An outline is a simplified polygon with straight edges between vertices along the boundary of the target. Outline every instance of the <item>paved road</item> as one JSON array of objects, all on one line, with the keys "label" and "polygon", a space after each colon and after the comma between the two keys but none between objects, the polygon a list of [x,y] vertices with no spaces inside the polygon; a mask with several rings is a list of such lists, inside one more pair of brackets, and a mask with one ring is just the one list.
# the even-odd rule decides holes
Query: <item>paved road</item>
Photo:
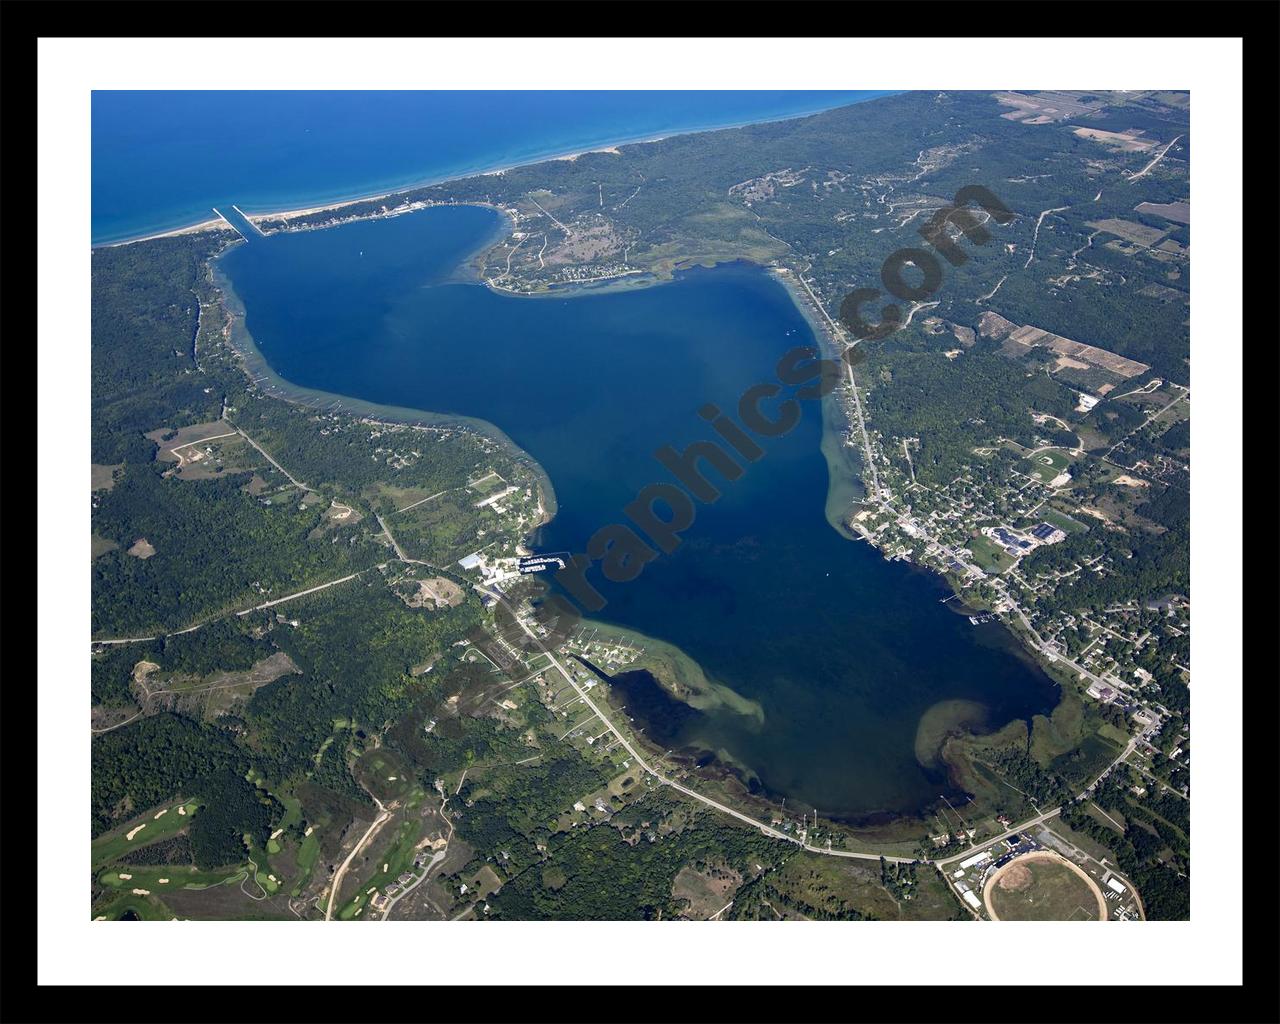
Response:
[{"label": "paved road", "polygon": [[[1019,833],[1029,828],[1042,823],[1060,813],[1062,807],[1056,807],[1033,818],[1022,822],[1003,833],[982,841],[981,846],[985,847]],[[973,847],[943,859],[931,862],[940,868],[945,868],[946,865],[965,858],[973,854]]]}]

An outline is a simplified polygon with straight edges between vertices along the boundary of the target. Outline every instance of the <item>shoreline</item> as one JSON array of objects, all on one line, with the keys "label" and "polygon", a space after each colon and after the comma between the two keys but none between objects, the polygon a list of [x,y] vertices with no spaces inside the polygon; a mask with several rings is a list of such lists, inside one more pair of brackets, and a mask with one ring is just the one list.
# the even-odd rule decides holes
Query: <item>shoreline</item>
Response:
[{"label": "shoreline", "polygon": [[135,238],[119,241],[94,244],[90,248],[110,248],[137,243],[197,233],[221,231],[235,232],[236,229],[220,217],[213,217],[196,223]]},{"label": "shoreline", "polygon": [[543,517],[526,538],[525,543],[557,513],[558,502],[552,481],[541,464],[495,424],[483,419],[372,402],[352,396],[297,385],[279,375],[262,354],[246,325],[245,308],[228,275],[217,265],[217,261],[238,243],[233,243],[208,261],[211,283],[216,290],[228,321],[227,342],[239,358],[249,386],[266,397],[317,410],[348,413],[364,420],[427,429],[450,428],[473,431],[506,448],[518,462],[528,467],[538,481]]},{"label": "shoreline", "polygon": [[[428,428],[448,426],[475,430],[507,448],[534,473],[544,496],[542,520],[522,541],[531,550],[539,528],[552,520],[558,510],[553,483],[539,462],[492,422],[459,415],[385,405],[293,384],[274,372],[244,325],[244,308],[227,275],[213,264],[240,241],[234,241],[208,262],[232,323],[228,340],[243,361],[247,377],[265,396],[317,408],[358,415],[370,420]],[[759,705],[726,685],[713,682],[694,658],[670,643],[603,620],[583,620],[604,632],[644,642],[654,651],[634,667],[648,670],[670,697],[704,713],[718,707],[754,718],[761,714]],[[848,541],[863,539],[845,526],[844,511],[865,495],[861,449],[845,444],[843,433],[853,426],[835,391],[822,399],[823,426],[820,446],[828,467],[828,487],[825,511],[829,525]],[[459,263],[459,272],[496,293],[519,298],[568,297],[659,285],[667,281],[647,274],[618,281],[590,284],[568,283],[552,292],[528,295],[494,286],[476,271],[477,261],[511,229],[510,217],[491,203],[458,203],[493,208],[500,214],[500,226]],[[780,284],[812,332],[823,356],[840,359],[838,335],[797,279],[800,270],[775,263],[760,264],[740,256],[725,263],[741,262],[762,270]],[[874,846],[878,841],[893,845],[926,820],[923,811],[911,812],[879,812],[863,822],[836,817],[829,820],[851,832],[850,840]],[[1060,702],[1066,691],[1017,632],[1005,626],[1014,648],[1059,686]],[[747,803],[759,801],[774,807],[779,794],[764,790],[740,796]],[[911,568],[938,577],[946,588],[963,601],[946,575],[908,561]],[[717,761],[732,776],[734,762],[717,752]],[[977,739],[992,732],[966,730],[966,738]],[[739,766],[745,773],[754,774],[748,765]],[[314,231],[337,225],[327,224],[315,227]],[[963,783],[950,782],[964,792]]]},{"label": "shoreline", "polygon": [[[688,135],[725,131],[800,119],[897,94],[890,91],[844,103],[779,116],[678,129],[656,134],[644,134],[592,144],[587,148],[522,158],[515,162],[458,171],[390,186],[375,186],[376,191],[357,194],[343,194],[332,198],[309,201],[310,205],[282,210],[264,209],[252,204],[236,203],[250,222],[268,218],[288,219],[338,209],[364,202],[376,201],[418,189],[447,184],[476,177],[501,175],[513,170],[556,161],[572,161],[592,153],[609,153],[619,155],[619,147],[644,145]],[[217,217],[196,223],[134,237],[91,243],[91,248],[103,248],[130,244],[205,230],[215,230],[207,225],[219,223]]]},{"label": "shoreline", "polygon": [[[853,427],[839,401],[837,392],[833,391],[821,399],[823,426],[820,446],[828,467],[828,486],[825,513],[829,525],[847,540],[863,539],[846,526],[845,511],[866,496],[861,455],[855,450],[850,454],[843,438],[843,430]],[[798,270],[779,266],[767,267],[770,276],[781,285],[810,328],[823,356],[838,360],[842,358],[839,342],[831,328],[813,307],[811,298],[797,282]]]}]

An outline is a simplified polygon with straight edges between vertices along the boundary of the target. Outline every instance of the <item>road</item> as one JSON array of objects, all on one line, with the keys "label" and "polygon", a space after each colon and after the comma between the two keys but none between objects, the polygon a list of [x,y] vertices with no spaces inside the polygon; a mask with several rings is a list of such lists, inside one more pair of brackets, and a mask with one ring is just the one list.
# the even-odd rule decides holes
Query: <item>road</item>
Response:
[{"label": "road", "polygon": [[1024,265],[1024,269],[1030,266],[1035,254],[1036,245],[1038,241],[1038,233],[1046,216],[1053,213],[1066,211],[1070,207],[1062,207],[1060,208],[1053,208],[1045,210],[1040,213],[1035,226],[1030,252]]},{"label": "road", "polygon": [[[502,592],[481,584],[471,584],[476,591],[489,597],[502,606],[538,650],[573,689],[578,699],[600,719],[617,744],[626,750],[638,768],[654,778],[662,785],[668,786],[688,797],[759,830],[765,835],[799,846],[807,852],[843,858],[880,861],[882,854],[832,849],[815,846],[766,824],[662,774],[649,764],[551,651],[520,616]],[[1007,837],[1046,820],[1061,812],[1060,806],[1018,824],[999,836],[983,841],[984,845]],[[1118,758],[1109,765],[1085,792],[1089,791],[1117,764],[1125,759],[1137,743],[1134,738]],[[402,560],[416,562],[405,557],[394,537],[379,516],[379,521],[388,539]],[[883,855],[883,860],[892,863],[919,863],[920,858]],[[940,861],[923,860],[941,866],[966,856],[966,851]]]},{"label": "road", "polygon": [[[254,611],[268,608],[351,580],[371,570],[366,569],[332,581],[239,611],[220,613],[177,631],[164,634],[165,638],[187,634],[231,615],[244,616]],[[157,640],[159,636],[113,639],[91,639],[91,646],[96,645],[116,645],[145,642]],[[381,564],[371,568],[382,568]]]},{"label": "road", "polygon": [[264,457],[269,463],[283,474],[289,481],[302,490],[312,492],[312,488],[296,479],[283,468],[280,464],[243,430],[229,423],[234,429],[238,433]]},{"label": "road", "polygon": [[[1005,832],[988,839],[983,839],[980,845],[984,847],[1007,838],[1060,814],[1063,807],[1059,806],[1017,824]],[[1090,794],[1099,782],[1104,778],[1119,764],[1125,760],[1136,746],[1137,739],[1132,737],[1123,752],[1100,773],[1088,787],[1076,796],[1077,801]],[[972,853],[973,843],[970,848],[952,856],[932,862],[940,868],[963,858]]]},{"label": "road", "polygon": [[528,196],[530,202],[536,207],[555,224],[564,231],[567,237],[572,237],[572,231],[541,206],[537,201]]},{"label": "road", "polygon": [[[516,612],[501,592],[476,584],[475,589],[501,604],[543,655],[547,657],[551,667],[557,670],[577,693],[580,700],[607,726],[607,730],[626,751],[641,770],[654,777],[660,784],[668,786],[690,798],[760,830],[764,835],[798,845],[809,852],[841,857],[879,861],[881,854],[828,849],[813,846],[730,807],[662,774],[648,764],[627,738],[623,735],[555,656]],[[918,859],[886,856],[884,860],[895,863],[911,863]]]},{"label": "road", "polygon": [[1178,140],[1181,136],[1179,135],[1174,138],[1158,155],[1147,165],[1140,171],[1128,180],[1132,182],[1137,180],[1144,176],[1154,168]]},{"label": "road", "polygon": [[[1041,823],[1059,814],[1061,810],[1060,805],[1035,817],[1022,822],[1003,833],[982,841],[981,845],[984,847],[1003,840]],[[938,867],[943,869],[947,865],[970,856],[973,849],[972,844],[970,848],[946,858],[931,862]]]},{"label": "road", "polygon": [[277,599],[263,603],[236,613],[237,616],[244,616],[256,611],[268,608],[335,586],[353,579],[361,575],[369,570],[362,570],[336,580],[323,584]]},{"label": "road", "polygon": [[381,920],[387,920],[396,903],[428,878],[433,867],[447,856],[447,848],[435,853],[424,869],[424,873],[412,883],[404,888],[388,901],[383,910]]},{"label": "road", "polygon": [[[881,490],[867,433],[859,395],[850,358],[843,358],[853,399],[858,428],[862,441],[864,452],[864,464],[870,474],[872,483],[872,494],[879,500],[884,500]],[[828,313],[825,308],[801,273],[797,271],[796,276],[818,310],[827,322],[832,334],[832,340],[839,347],[843,342],[844,332],[840,326]],[[860,342],[856,340],[845,349],[844,355]]]},{"label": "road", "polygon": [[170,449],[170,454],[174,455],[178,460],[178,470],[184,467],[186,457],[180,454],[180,450],[195,445],[218,439],[235,436],[238,432],[234,430],[227,433],[215,435],[187,442],[183,444]]},{"label": "road", "polygon": [[[1051,649],[1034,628],[1020,606],[1014,604],[1013,608],[1024,626],[1035,640],[1038,650],[1046,656],[1052,655],[1051,659],[1054,663],[1063,665],[1084,676],[1094,683],[1101,686],[1112,685],[1084,667]],[[1003,591],[1007,595],[1007,591]]]},{"label": "road", "polygon": [[334,902],[346,872],[351,862],[364,846],[391,816],[377,797],[370,793],[379,809],[379,814],[338,869],[331,884],[325,915],[325,921],[331,920]]}]

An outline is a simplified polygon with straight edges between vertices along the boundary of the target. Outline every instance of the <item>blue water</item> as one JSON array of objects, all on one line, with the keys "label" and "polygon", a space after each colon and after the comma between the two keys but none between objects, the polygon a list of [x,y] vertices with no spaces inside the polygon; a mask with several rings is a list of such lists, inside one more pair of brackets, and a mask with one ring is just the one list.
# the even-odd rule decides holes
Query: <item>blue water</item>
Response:
[{"label": "blue water", "polygon": [[[588,536],[606,524],[627,522],[622,509],[646,483],[673,480],[652,455],[660,446],[714,437],[697,412],[709,401],[729,411],[749,386],[774,380],[780,354],[814,338],[783,287],[758,268],[739,265],[693,270],[662,286],[612,293],[536,299],[502,295],[453,274],[459,262],[498,227],[497,214],[481,208],[443,207],[397,218],[251,240],[222,260],[246,308],[246,323],[268,363],[289,382],[376,402],[474,416],[497,424],[541,463],[554,483],[560,510],[538,539],[541,550],[583,552]],[[823,516],[828,480],[818,402],[806,402],[800,424],[783,438],[758,439],[766,454],[734,482],[713,478],[724,497],[699,509],[677,552],[651,562],[633,582],[611,584],[592,574],[608,602],[599,617],[675,644],[699,662],[712,678],[762,706],[763,722],[722,708],[692,715],[663,713],[661,695],[634,685],[634,712],[665,745],[723,752],[768,791],[847,820],[919,811],[946,790],[946,779],[917,760],[914,741],[923,714],[945,701],[976,701],[967,718],[992,727],[1053,708],[1056,689],[999,626],[974,627],[939,602],[948,592],[937,577],[883,559],[869,546],[841,538]]]},{"label": "blue water", "polygon": [[579,150],[677,132],[783,118],[886,94],[868,91],[452,92],[382,92],[94,91],[92,101],[92,237],[95,245],[206,221],[212,207],[235,204],[250,212],[269,212],[376,193],[404,185],[439,180]]}]

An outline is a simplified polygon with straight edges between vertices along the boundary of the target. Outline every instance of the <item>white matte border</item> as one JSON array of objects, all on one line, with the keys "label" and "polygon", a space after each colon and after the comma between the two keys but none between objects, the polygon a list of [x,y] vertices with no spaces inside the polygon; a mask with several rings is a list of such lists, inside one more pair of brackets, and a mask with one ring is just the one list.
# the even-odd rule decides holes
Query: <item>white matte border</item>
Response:
[{"label": "white matte border", "polygon": [[[730,923],[707,925],[604,923],[502,923],[482,927],[392,921],[383,927],[217,922],[130,927],[90,923],[87,904],[89,748],[85,741],[89,578],[87,552],[89,505],[84,489],[89,453],[90,90],[127,88],[290,89],[558,88],[671,89],[1189,89],[1193,94],[1192,188],[1197,208],[1192,310],[1195,485],[1192,491],[1196,774],[1192,847],[1204,850],[1225,822],[1236,844],[1241,824],[1241,558],[1238,539],[1211,534],[1212,524],[1241,521],[1242,43],[1237,39],[906,39],[540,39],[545,52],[573,54],[573,61],[528,60],[525,39],[41,39],[38,49],[38,457],[39,577],[38,600],[38,950],[40,983],[361,983],[381,977],[410,950],[421,971],[396,972],[401,981],[434,984],[590,983],[615,977],[597,969],[599,951],[643,943],[654,955],[625,979],[631,983],[966,984],[1022,979],[1085,984],[1238,983],[1241,979],[1241,898],[1212,893],[1208,860],[1193,874],[1192,921],[1094,929],[1082,947],[1077,925],[1004,925],[1020,934],[988,933],[1000,972],[985,977],[969,958],[955,956],[959,924],[817,923],[784,927]],[[1079,952],[1078,969],[1060,965],[1046,976],[1045,944],[1059,942]],[[283,928],[268,957],[227,956],[227,949],[255,946],[271,927]],[[1132,60],[1146,46],[1161,53],[1157,64]]]}]

